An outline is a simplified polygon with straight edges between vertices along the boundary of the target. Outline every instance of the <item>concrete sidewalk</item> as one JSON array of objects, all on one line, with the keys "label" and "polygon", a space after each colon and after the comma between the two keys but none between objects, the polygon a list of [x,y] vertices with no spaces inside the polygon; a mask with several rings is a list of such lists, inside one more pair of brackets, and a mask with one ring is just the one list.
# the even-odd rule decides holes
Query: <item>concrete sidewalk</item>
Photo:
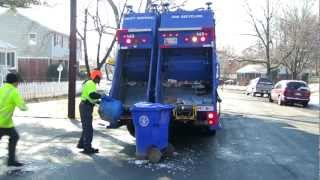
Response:
[{"label": "concrete sidewalk", "polygon": [[[57,118],[61,119],[68,118],[68,99],[66,98],[64,99],[56,100],[39,102],[33,103],[27,103],[28,109],[28,111],[21,111],[17,108],[14,116],[19,117],[29,117],[34,118],[32,117],[39,118]],[[75,106],[76,114],[76,119],[80,118],[79,112],[79,108],[78,107],[80,102],[80,98],[76,98],[76,108]]]}]

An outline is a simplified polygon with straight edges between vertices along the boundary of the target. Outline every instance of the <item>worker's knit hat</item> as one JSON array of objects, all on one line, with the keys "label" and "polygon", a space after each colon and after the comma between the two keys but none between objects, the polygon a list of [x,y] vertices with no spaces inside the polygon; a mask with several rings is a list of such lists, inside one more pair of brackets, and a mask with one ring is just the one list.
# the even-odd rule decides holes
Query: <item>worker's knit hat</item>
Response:
[{"label": "worker's knit hat", "polygon": [[15,73],[8,73],[6,77],[6,82],[9,83],[15,83],[20,81],[19,75]]}]

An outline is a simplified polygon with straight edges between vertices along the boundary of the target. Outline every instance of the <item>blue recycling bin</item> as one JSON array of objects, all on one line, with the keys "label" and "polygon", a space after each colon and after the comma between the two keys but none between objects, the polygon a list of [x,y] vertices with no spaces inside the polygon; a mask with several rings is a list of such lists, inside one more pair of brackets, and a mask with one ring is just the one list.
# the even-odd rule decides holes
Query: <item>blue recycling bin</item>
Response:
[{"label": "blue recycling bin", "polygon": [[171,105],[167,105],[156,103],[141,102],[133,105],[131,111],[135,128],[136,146],[136,155],[139,157],[146,157],[148,152],[151,148],[156,148],[160,150],[160,151],[164,149],[168,146],[168,137],[169,125],[172,114],[172,109],[175,108]]},{"label": "blue recycling bin", "polygon": [[110,122],[110,124],[115,124],[119,121],[120,117],[123,112],[123,108],[122,103],[118,100],[115,99],[108,96],[103,96],[101,99],[101,100],[99,108],[99,114],[101,118],[102,119]]}]

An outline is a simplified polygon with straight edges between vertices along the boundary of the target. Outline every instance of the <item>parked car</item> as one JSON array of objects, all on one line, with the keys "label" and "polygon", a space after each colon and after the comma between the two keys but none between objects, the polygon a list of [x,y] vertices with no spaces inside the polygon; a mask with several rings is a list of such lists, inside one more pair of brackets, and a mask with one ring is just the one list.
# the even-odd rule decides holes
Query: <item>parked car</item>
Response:
[{"label": "parked car", "polygon": [[259,77],[259,78],[252,79],[247,87],[246,93],[247,95],[251,94],[252,96],[256,96],[256,94],[260,94],[262,98],[265,94],[269,96],[270,96],[271,88],[272,90],[273,85],[272,81],[266,78],[263,78]]},{"label": "parked car", "polygon": [[270,95],[269,100],[270,102],[277,101],[278,105],[292,104],[297,103],[302,105],[305,107],[307,106],[310,100],[310,90],[306,82],[297,80],[282,80],[277,83],[274,87],[271,92],[271,97]]}]

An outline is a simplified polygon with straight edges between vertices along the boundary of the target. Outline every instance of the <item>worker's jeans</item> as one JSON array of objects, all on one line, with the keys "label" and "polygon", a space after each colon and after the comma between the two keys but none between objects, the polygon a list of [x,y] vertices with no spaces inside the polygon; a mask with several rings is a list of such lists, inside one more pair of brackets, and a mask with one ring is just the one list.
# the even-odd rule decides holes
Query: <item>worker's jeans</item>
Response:
[{"label": "worker's jeans", "polygon": [[0,128],[0,139],[5,135],[9,136],[8,152],[9,157],[8,158],[8,162],[13,162],[17,159],[15,159],[16,146],[19,139],[19,135],[15,129],[16,128]]},{"label": "worker's jeans", "polygon": [[83,146],[84,149],[87,150],[91,148],[92,148],[91,144],[93,136],[93,131],[92,122],[93,116],[92,118],[93,108],[94,107],[93,105],[89,103],[81,102],[79,106],[81,122],[82,124],[82,132],[81,137],[79,141],[79,145]]}]

